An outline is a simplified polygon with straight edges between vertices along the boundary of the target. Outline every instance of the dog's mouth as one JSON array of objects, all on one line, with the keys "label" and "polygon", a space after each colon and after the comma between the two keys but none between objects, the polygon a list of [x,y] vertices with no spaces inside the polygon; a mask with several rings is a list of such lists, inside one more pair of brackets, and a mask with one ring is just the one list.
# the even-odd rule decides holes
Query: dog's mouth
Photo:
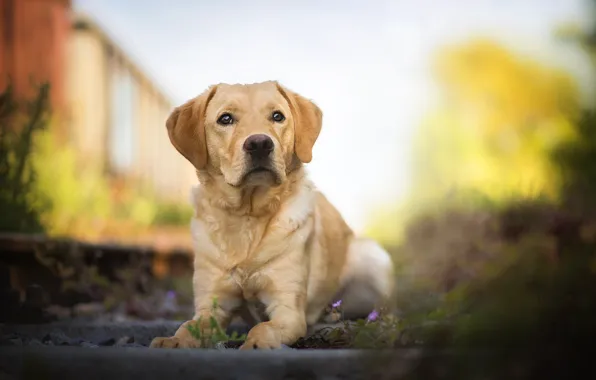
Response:
[{"label": "dog's mouth", "polygon": [[246,171],[243,175],[239,185],[244,184],[248,182],[263,182],[263,184],[279,185],[281,183],[281,179],[279,175],[273,168],[266,166],[259,165],[252,168]]},{"label": "dog's mouth", "polygon": [[264,173],[270,173],[274,175],[275,175],[275,173],[271,168],[260,166],[261,167],[256,167],[246,172],[244,176],[246,177],[253,174]]}]

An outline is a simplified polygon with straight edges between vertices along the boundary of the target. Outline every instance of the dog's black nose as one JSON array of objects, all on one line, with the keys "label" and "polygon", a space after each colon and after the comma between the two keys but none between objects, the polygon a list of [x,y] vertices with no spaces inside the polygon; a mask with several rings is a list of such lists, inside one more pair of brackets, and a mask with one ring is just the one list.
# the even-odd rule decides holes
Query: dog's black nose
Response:
[{"label": "dog's black nose", "polygon": [[252,156],[250,157],[259,158],[265,158],[272,152],[274,148],[274,144],[271,138],[264,134],[256,134],[248,137],[245,141],[243,145],[243,150]]}]

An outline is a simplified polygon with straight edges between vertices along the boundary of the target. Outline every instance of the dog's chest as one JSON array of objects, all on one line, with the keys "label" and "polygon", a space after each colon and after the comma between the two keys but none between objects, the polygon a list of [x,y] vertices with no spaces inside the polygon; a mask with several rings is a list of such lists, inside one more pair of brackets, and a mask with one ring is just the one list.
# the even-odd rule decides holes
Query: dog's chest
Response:
[{"label": "dog's chest", "polygon": [[250,256],[255,251],[265,235],[267,227],[267,221],[260,218],[246,216],[238,217],[230,217],[224,218],[214,221],[210,224],[210,239],[217,247],[219,254],[234,261],[243,260]]}]

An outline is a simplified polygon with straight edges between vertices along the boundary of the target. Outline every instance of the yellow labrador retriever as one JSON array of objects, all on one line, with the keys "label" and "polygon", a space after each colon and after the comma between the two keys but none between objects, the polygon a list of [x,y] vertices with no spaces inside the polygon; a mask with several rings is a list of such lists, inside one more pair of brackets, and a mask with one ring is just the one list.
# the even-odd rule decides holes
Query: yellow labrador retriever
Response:
[{"label": "yellow labrador retriever", "polygon": [[[219,84],[211,87],[202,94],[175,109],[166,122],[171,143],[196,169],[200,184],[191,194],[195,212],[191,225],[195,254],[193,283],[195,303],[195,318],[182,324],[173,337],[155,338],[150,347],[176,348],[197,347],[201,344],[191,336],[188,328],[191,323],[208,335],[210,317],[214,317],[224,328],[234,315],[240,315],[255,323],[241,349],[278,348],[283,344],[290,345],[307,333],[307,327],[317,322],[328,305],[341,296],[346,312],[365,313],[389,300],[393,289],[393,266],[388,254],[373,241],[356,238],[337,211],[307,177],[303,165],[311,161],[313,146],[322,128],[322,111],[312,102],[272,81],[246,85]],[[254,304],[263,305],[264,313],[256,314]],[[217,298],[217,307],[213,309],[213,298]]]}]

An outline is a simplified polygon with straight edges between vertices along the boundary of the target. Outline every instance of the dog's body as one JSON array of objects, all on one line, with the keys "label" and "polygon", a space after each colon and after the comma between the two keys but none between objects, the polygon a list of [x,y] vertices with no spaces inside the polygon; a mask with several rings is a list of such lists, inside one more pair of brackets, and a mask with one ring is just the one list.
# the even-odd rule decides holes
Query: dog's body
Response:
[{"label": "dog's body", "polygon": [[[373,241],[356,238],[338,212],[307,178],[302,164],[311,160],[312,148],[321,129],[322,114],[315,104],[273,82],[249,85],[218,85],[176,109],[166,123],[172,143],[196,168],[201,186],[193,190],[191,199],[195,212],[191,225],[195,251],[194,271],[195,319],[183,324],[172,338],[155,338],[151,347],[198,347],[199,343],[188,331],[188,324],[199,324],[204,331],[209,331],[209,317],[214,317],[224,328],[233,316],[239,314],[249,321],[257,324],[250,330],[243,349],[260,348],[277,348],[284,344],[291,344],[306,334],[307,326],[317,322],[325,308],[341,294],[343,305],[348,313],[365,313],[389,300],[393,289],[393,267],[387,253]],[[254,300],[265,305],[265,322],[254,311]],[[217,307],[213,309],[213,298],[217,298]]]}]

